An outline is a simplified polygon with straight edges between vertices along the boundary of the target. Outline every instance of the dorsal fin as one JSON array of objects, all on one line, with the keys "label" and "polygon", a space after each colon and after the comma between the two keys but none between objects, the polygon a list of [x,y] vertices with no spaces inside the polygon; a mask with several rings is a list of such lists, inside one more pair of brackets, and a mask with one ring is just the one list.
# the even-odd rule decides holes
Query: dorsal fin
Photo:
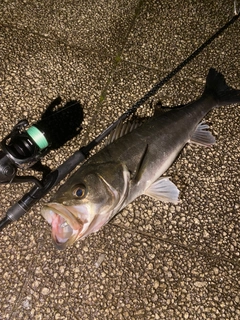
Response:
[{"label": "dorsal fin", "polygon": [[162,101],[158,101],[154,106],[154,115],[158,114],[158,115],[162,113],[164,113],[170,110],[170,108],[168,107],[164,107],[161,102]]},{"label": "dorsal fin", "polygon": [[105,143],[105,146],[109,145],[109,144],[123,136],[132,131],[136,128],[142,125],[143,122],[146,121],[147,118],[134,117],[134,118],[125,122],[120,121],[116,128],[110,133]]},{"label": "dorsal fin", "polygon": [[185,105],[179,105],[171,107],[162,105],[161,101],[158,101],[154,107],[154,114],[158,114],[165,113],[172,110],[177,109],[179,109],[185,107]]}]

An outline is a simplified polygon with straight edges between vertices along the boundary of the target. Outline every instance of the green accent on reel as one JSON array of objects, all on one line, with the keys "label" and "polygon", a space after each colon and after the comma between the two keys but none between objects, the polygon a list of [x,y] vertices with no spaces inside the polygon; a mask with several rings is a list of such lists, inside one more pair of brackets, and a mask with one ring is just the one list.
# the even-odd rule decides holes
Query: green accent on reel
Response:
[{"label": "green accent on reel", "polygon": [[44,135],[43,134],[37,127],[33,126],[31,126],[27,131],[28,134],[34,141],[41,150],[47,147],[48,146],[48,142]]}]

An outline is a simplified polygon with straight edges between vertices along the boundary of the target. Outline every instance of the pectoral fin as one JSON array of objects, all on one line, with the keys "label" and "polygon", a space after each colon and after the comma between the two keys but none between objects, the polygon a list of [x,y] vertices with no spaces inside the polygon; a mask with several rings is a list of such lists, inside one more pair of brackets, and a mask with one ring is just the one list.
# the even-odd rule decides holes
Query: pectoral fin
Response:
[{"label": "pectoral fin", "polygon": [[202,122],[198,124],[198,125],[189,142],[204,146],[212,146],[214,143],[215,145],[215,138],[209,130],[208,132],[209,127],[208,125]]},{"label": "pectoral fin", "polygon": [[169,177],[161,177],[161,178],[155,181],[144,193],[149,196],[153,197],[154,199],[159,200],[163,202],[170,202],[175,204],[179,201],[178,200],[179,191],[175,184],[169,180]]},{"label": "pectoral fin", "polygon": [[132,177],[132,181],[136,184],[140,181],[143,173],[147,166],[147,159],[148,145],[146,145],[138,165],[135,172],[134,173]]}]

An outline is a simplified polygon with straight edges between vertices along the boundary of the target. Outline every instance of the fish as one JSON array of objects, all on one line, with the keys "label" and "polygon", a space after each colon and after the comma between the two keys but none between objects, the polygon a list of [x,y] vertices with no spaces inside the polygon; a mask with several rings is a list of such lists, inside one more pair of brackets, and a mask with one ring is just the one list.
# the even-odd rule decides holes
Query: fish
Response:
[{"label": "fish", "polygon": [[[41,214],[51,226],[53,243],[57,249],[62,250],[68,247],[80,239],[84,239],[91,234],[98,231],[126,206],[141,195],[147,195],[157,200],[177,204],[179,196],[179,188],[164,174],[174,161],[187,143],[193,143],[205,146],[212,146],[215,142],[215,138],[210,131],[208,125],[201,120],[214,108],[227,105],[240,103],[240,90],[235,89],[226,84],[224,76],[212,67],[208,73],[202,95],[194,101],[182,106],[165,108],[158,106],[154,109],[154,115],[138,126],[121,124],[114,138],[111,138],[111,142],[91,157],[78,169],[72,175],[59,189],[50,201],[43,206]],[[131,130],[126,129],[128,126]]]}]

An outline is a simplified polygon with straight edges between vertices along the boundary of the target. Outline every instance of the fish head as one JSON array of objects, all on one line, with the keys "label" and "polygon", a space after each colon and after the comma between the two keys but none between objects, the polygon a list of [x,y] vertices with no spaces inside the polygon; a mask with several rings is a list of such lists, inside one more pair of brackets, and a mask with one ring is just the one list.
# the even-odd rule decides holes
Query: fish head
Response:
[{"label": "fish head", "polygon": [[105,224],[120,210],[128,192],[128,183],[130,179],[130,175],[125,165],[112,162],[108,163],[91,165],[85,164],[72,175],[60,188],[50,202],[43,207],[41,212],[43,216],[52,227],[52,238],[56,248],[62,250],[71,245],[79,239],[83,239],[89,234],[97,231]]}]

